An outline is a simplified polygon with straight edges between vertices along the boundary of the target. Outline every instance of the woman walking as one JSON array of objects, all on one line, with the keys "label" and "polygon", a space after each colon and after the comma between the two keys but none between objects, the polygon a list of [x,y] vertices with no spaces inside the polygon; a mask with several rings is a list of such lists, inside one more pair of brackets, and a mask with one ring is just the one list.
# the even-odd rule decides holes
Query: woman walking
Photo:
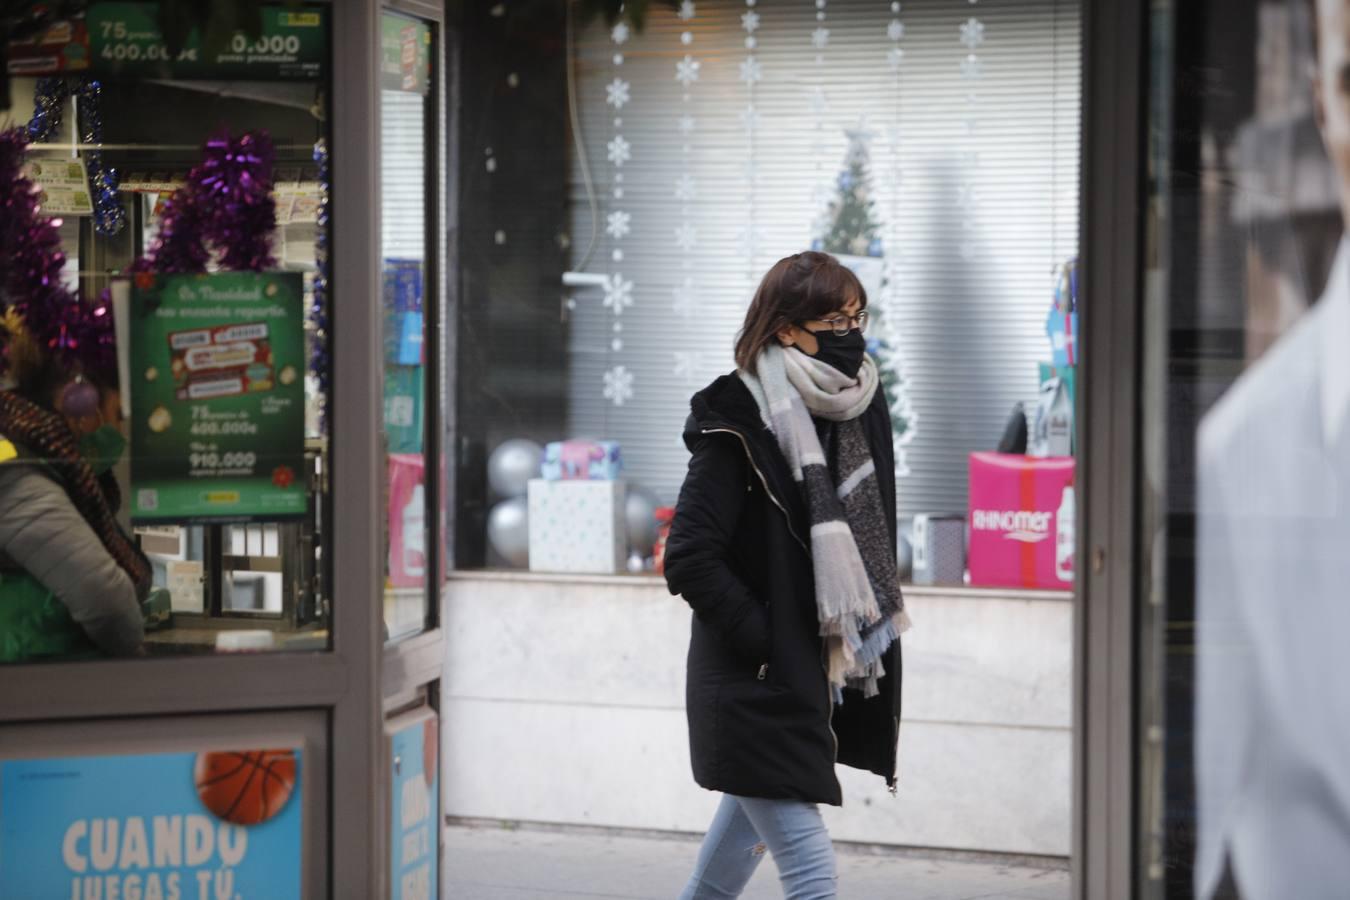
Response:
[{"label": "woman walking", "polygon": [[756,292],[736,346],[737,372],[720,378],[694,396],[684,437],[692,455],[666,548],[665,572],[670,592],[682,595],[694,612],[687,671],[686,697],[693,773],[698,785],[724,794],[681,900],[738,897],[766,851],[774,857],[787,900],[819,900],[836,897],[835,855],[817,805],[842,803],[835,762],[874,772],[895,790],[901,670],[899,633],[908,626],[896,566],[894,458],[889,415],[875,364],[865,353],[866,294],[857,278],[831,255],[805,251],[773,265]]}]

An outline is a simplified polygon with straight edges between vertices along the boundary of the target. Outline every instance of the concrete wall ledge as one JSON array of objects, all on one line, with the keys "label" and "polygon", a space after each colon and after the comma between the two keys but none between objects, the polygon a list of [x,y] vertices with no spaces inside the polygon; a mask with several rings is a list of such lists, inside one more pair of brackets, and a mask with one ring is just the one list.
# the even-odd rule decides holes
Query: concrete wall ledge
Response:
[{"label": "concrete wall ledge", "polygon": [[[442,691],[445,751],[445,811],[450,817],[695,833],[705,828],[718,798],[692,784],[682,693],[690,611],[657,577],[549,575],[519,572],[459,572],[448,578],[444,624],[448,646]],[[833,837],[843,842],[1064,858],[1070,847],[1072,612],[1071,594],[960,588],[909,587],[905,595],[916,627],[905,636],[906,663],[898,798],[889,796],[881,779],[841,766],[845,805],[825,812]]]}]

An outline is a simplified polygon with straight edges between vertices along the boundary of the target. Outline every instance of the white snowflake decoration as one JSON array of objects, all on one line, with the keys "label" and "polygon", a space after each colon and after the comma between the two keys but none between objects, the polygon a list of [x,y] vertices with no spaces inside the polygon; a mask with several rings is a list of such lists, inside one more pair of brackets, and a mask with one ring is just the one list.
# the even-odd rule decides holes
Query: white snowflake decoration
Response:
[{"label": "white snowflake decoration", "polygon": [[683,174],[676,180],[675,193],[675,198],[683,202],[691,202],[696,196],[696,180],[689,174]]},{"label": "white snowflake decoration", "polygon": [[737,239],[738,253],[744,257],[752,257],[757,255],[758,248],[763,236],[762,229],[753,224],[747,224],[738,230]]},{"label": "white snowflake decoration", "polygon": [[631,100],[630,83],[617,77],[606,87],[607,95],[607,103],[619,110]]},{"label": "white snowflake decoration", "polygon": [[688,382],[692,380],[702,365],[702,358],[700,353],[688,351],[674,351],[673,356],[674,360],[673,373],[676,378]]},{"label": "white snowflake decoration", "polygon": [[973,17],[960,26],[961,34],[961,43],[973,50],[983,44],[985,27],[981,21]]},{"label": "white snowflake decoration", "polygon": [[759,14],[753,11],[747,11],[741,18],[742,26],[745,31],[751,33],[755,32],[759,28],[760,22],[760,18]]},{"label": "white snowflake decoration", "polygon": [[613,310],[615,315],[622,315],[624,309],[634,306],[633,289],[634,285],[632,281],[624,279],[620,273],[613,273],[606,283],[603,306]]},{"label": "white snowflake decoration", "polygon": [[818,85],[812,89],[810,100],[812,110],[816,117],[822,116],[829,108],[828,99],[823,87]]},{"label": "white snowflake decoration", "polygon": [[685,115],[679,119],[679,129],[682,135],[688,135],[694,131],[696,126],[696,122],[693,116]]},{"label": "white snowflake decoration", "polygon": [[982,65],[980,59],[974,54],[970,54],[962,61],[961,70],[963,77],[970,79],[975,79],[980,77],[982,73]]},{"label": "white snowflake decoration", "polygon": [[762,64],[754,56],[750,56],[741,62],[739,67],[740,73],[740,80],[748,85],[752,86],[762,80],[763,74]]},{"label": "white snowflake decoration", "polygon": [[679,10],[679,17],[683,20],[687,21],[693,18],[696,14],[694,1],[690,0],[683,0]]},{"label": "white snowflake decoration", "polygon": [[828,46],[830,34],[830,29],[823,27],[817,27],[812,34],[812,46],[819,50],[823,50]]},{"label": "white snowflake decoration", "polygon": [[759,128],[761,121],[761,115],[752,103],[746,107],[740,114],[740,119],[743,129],[748,133],[753,133]]},{"label": "white snowflake decoration", "polygon": [[701,63],[688,54],[683,59],[677,62],[677,69],[675,78],[686,88],[699,80],[699,71],[701,67]]},{"label": "white snowflake decoration", "polygon": [[611,34],[612,41],[616,44],[621,45],[627,41],[630,36],[630,29],[626,22],[619,22],[613,28]]},{"label": "white snowflake decoration", "polygon": [[888,26],[887,34],[890,40],[897,41],[903,39],[905,32],[905,27],[903,22],[898,19],[893,19]]},{"label": "white snowflake decoration", "polygon": [[692,315],[696,301],[696,293],[693,279],[687,276],[683,282],[672,290],[673,299],[672,310],[686,320]]},{"label": "white snowflake decoration", "polygon": [[606,231],[616,239],[621,239],[627,236],[631,230],[631,214],[624,211],[615,211],[608,214]]},{"label": "white snowflake decoration", "polygon": [[616,135],[613,139],[608,142],[608,160],[616,166],[620,167],[631,159],[631,144],[624,138],[620,135]]},{"label": "white snowflake decoration", "polygon": [[622,406],[634,397],[634,375],[624,365],[617,365],[605,372],[603,377],[604,385],[603,396],[617,407]]},{"label": "white snowflake decoration", "polygon": [[889,65],[892,70],[898,70],[903,62],[904,56],[904,52],[900,47],[895,47],[890,50],[887,55],[887,60]]},{"label": "white snowflake decoration", "polygon": [[692,250],[697,244],[697,233],[694,226],[686,222],[676,227],[675,232],[675,241],[676,245],[681,251],[688,252]]}]

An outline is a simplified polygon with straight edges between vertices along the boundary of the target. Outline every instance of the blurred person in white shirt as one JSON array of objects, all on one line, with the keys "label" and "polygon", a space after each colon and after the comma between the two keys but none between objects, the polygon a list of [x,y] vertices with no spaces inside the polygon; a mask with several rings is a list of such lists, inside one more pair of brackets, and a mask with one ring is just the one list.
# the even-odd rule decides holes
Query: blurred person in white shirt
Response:
[{"label": "blurred person in white shirt", "polygon": [[[1246,900],[1340,900],[1350,896],[1350,242],[1344,236],[1321,301],[1239,380],[1201,424],[1198,455],[1199,511],[1196,640],[1196,771],[1199,830],[1195,877],[1197,896],[1209,900],[1225,881]],[[1317,50],[1313,86],[1316,121],[1340,183],[1339,198],[1343,218],[1350,222],[1350,0],[1312,0]]]}]

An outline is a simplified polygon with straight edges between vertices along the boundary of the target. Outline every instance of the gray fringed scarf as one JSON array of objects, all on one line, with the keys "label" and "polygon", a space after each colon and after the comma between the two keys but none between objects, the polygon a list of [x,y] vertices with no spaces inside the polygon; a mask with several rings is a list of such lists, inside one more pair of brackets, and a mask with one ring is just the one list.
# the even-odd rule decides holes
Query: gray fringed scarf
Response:
[{"label": "gray fringed scarf", "polygon": [[[810,538],[820,632],[826,642],[828,677],[837,702],[842,702],[844,686],[860,689],[866,697],[878,694],[877,679],[885,673],[882,658],[898,635],[910,627],[901,593],[897,567],[871,453],[860,416],[868,408],[878,387],[878,372],[871,358],[866,358],[857,378],[851,379],[833,367],[795,349],[770,345],[757,360],[757,374],[738,373],[753,395],[768,428],[773,432],[808,505],[811,525]],[[833,474],[811,416],[838,423]]]}]

